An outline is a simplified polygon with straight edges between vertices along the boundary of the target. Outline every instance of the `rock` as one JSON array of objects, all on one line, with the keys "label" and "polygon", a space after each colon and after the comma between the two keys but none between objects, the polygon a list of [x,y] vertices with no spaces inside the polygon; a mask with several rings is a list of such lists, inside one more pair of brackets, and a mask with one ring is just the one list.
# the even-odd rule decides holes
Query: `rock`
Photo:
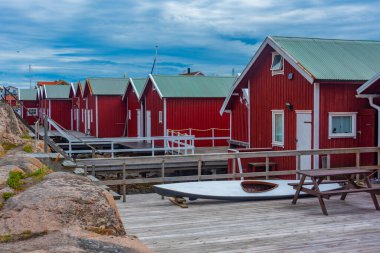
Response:
[{"label": "rock", "polygon": [[0,142],[9,142],[19,145],[17,144],[21,144],[25,141],[21,139],[21,137],[26,131],[26,127],[22,124],[19,121],[15,115],[12,109],[9,105],[1,105],[0,108]]},{"label": "rock", "polygon": [[4,166],[0,166],[0,189],[4,188],[6,186],[6,182],[9,176],[9,173],[12,171],[18,171],[24,173],[24,171],[17,166],[15,165],[6,165]]},{"label": "rock", "polygon": [[62,172],[57,172],[49,175],[40,183],[31,187],[18,195],[13,197],[6,202],[0,215],[0,235],[11,234],[19,234],[26,230],[36,233],[40,233],[46,231],[57,230],[63,227],[75,225],[82,227],[84,229],[87,227],[99,227],[103,226],[114,235],[125,235],[125,231],[122,224],[116,205],[111,194],[101,188],[96,186],[88,179],[84,177]]},{"label": "rock", "polygon": [[25,155],[7,155],[0,160],[0,166],[7,165],[15,165],[17,166],[25,172],[27,173],[32,172],[44,166],[38,159]]}]

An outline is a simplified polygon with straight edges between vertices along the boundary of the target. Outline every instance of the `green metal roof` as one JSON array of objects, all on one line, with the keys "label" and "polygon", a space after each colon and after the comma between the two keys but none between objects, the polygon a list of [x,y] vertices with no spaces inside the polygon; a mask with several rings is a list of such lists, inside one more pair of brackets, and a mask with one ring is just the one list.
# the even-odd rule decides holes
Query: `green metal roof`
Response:
[{"label": "green metal roof", "polygon": [[140,97],[144,87],[147,79],[145,78],[131,78],[135,87],[137,94],[138,97]]},{"label": "green metal roof", "polygon": [[45,85],[44,87],[45,91],[46,99],[69,99],[70,89],[71,91],[71,85]]},{"label": "green metal roof", "polygon": [[273,36],[270,38],[292,57],[305,69],[314,76],[315,79],[324,80],[346,80],[363,81],[369,79],[380,71],[380,41],[369,41],[347,40],[329,39],[307,38],[281,37]]},{"label": "green metal roof", "polygon": [[118,95],[122,96],[128,83],[129,78],[88,78],[87,81],[89,82],[91,89],[92,95]]},{"label": "green metal roof", "polygon": [[198,98],[207,97],[226,97],[235,80],[235,77],[227,77],[205,76],[169,76],[153,75],[154,81],[162,96],[163,97],[170,97],[174,98],[178,97],[200,97]]},{"label": "green metal roof", "polygon": [[19,92],[19,100],[28,101],[33,101],[37,100],[37,89],[20,89]]}]

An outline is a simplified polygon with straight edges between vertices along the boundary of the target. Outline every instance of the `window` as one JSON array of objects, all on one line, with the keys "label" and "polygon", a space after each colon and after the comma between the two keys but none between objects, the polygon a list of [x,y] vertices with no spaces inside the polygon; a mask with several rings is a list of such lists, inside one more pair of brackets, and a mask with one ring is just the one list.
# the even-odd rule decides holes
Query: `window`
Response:
[{"label": "window", "polygon": [[284,60],[282,56],[276,52],[273,52],[272,55],[272,62],[271,67],[272,75],[283,74],[284,74]]},{"label": "window", "polygon": [[272,113],[272,145],[275,146],[284,146],[284,111],[282,110],[273,110]]},{"label": "window", "polygon": [[355,112],[330,112],[329,115],[329,139],[332,138],[342,138],[349,137],[356,138],[356,119],[357,113]]},{"label": "window", "polygon": [[131,120],[131,110],[128,110],[128,119]]},{"label": "window", "polygon": [[162,123],[163,119],[162,121],[162,111],[159,111],[159,123]]},{"label": "window", "polygon": [[27,109],[27,116],[37,116],[38,114],[37,108],[31,108]]}]

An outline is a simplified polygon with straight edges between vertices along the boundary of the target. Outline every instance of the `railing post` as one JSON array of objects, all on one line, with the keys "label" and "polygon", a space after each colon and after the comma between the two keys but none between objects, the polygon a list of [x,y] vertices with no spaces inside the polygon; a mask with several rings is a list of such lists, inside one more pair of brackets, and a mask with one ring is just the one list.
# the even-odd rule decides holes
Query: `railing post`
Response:
[{"label": "railing post", "polygon": [[[161,165],[161,176],[162,182],[164,185],[165,181],[165,159],[163,159]],[[164,197],[162,194],[161,198],[164,199]]]},{"label": "railing post", "polygon": [[[327,154],[326,161],[326,169],[330,169],[331,167],[331,155],[329,154]],[[330,180],[330,176],[329,177],[328,175],[327,180]]]},{"label": "railing post", "polygon": [[[302,155],[298,154],[296,156],[296,171],[300,171],[301,165],[301,156]],[[297,174],[296,173],[296,178],[299,179],[299,175]]]},{"label": "railing post", "polygon": [[96,177],[94,176],[96,176],[95,171],[95,165],[92,165],[92,176]]},{"label": "railing post", "polygon": [[201,174],[202,170],[201,172],[202,168],[202,161],[200,160],[198,160],[198,181],[201,181],[201,177],[202,173]]},{"label": "railing post", "polygon": [[269,174],[268,176],[269,170],[269,158],[267,155],[265,158],[265,164],[266,176],[265,177],[267,181],[269,178]]},{"label": "railing post", "polygon": [[84,168],[84,176],[87,176],[87,170],[88,172],[87,168],[87,165],[85,165]]},{"label": "railing post", "polygon": [[216,146],[215,145],[215,142],[214,137],[215,137],[214,134],[215,136],[214,130],[216,129],[212,128],[211,127],[212,133],[212,147]]},{"label": "railing post", "polygon": [[[357,151],[356,154],[356,168],[358,168],[359,170],[360,166],[360,151]],[[359,180],[359,176],[357,173],[356,180]]]},{"label": "railing post", "polygon": [[45,115],[44,122],[44,153],[47,153],[48,148],[47,147],[48,130],[48,125],[47,118]]},{"label": "railing post", "polygon": [[111,145],[111,157],[114,158],[114,143],[112,140]]},{"label": "railing post", "polygon": [[152,155],[154,158],[155,154],[154,150],[155,148],[155,140],[153,137],[152,142]]},{"label": "railing post", "polygon": [[123,194],[122,192],[123,196],[123,202],[126,202],[126,186],[125,182],[126,174],[126,165],[127,164],[123,163],[123,169],[122,173],[123,177],[123,183],[122,188]]},{"label": "railing post", "polygon": [[378,148],[377,153],[377,163],[378,169],[377,178],[380,178],[380,148]]},{"label": "railing post", "polygon": [[71,158],[72,152],[72,147],[70,139],[69,141],[69,152],[68,153]]},{"label": "railing post", "polygon": [[234,180],[236,176],[236,159],[238,158],[233,158],[232,161],[232,179]]}]

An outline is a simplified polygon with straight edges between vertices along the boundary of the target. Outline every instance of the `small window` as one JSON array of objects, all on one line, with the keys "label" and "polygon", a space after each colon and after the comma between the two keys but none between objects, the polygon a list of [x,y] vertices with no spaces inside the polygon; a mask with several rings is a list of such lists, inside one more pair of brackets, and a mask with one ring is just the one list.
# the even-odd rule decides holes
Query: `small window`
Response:
[{"label": "small window", "polygon": [[284,146],[284,111],[282,110],[275,110],[277,111],[272,111],[272,145],[277,146]]},{"label": "small window", "polygon": [[358,114],[354,112],[340,113],[331,112],[333,113],[329,113],[329,138],[342,138],[349,137],[356,138],[356,114]]},{"label": "small window", "polygon": [[271,67],[272,75],[281,74],[285,73],[284,72],[284,61],[283,57],[279,54],[275,52],[273,52],[272,55],[272,62]]},{"label": "small window", "polygon": [[162,121],[162,111],[159,111],[159,123],[162,123],[163,119]]},{"label": "small window", "polygon": [[131,120],[131,110],[128,110],[128,119]]},{"label": "small window", "polygon": [[37,116],[38,114],[37,108],[31,108],[27,109],[27,116]]}]

